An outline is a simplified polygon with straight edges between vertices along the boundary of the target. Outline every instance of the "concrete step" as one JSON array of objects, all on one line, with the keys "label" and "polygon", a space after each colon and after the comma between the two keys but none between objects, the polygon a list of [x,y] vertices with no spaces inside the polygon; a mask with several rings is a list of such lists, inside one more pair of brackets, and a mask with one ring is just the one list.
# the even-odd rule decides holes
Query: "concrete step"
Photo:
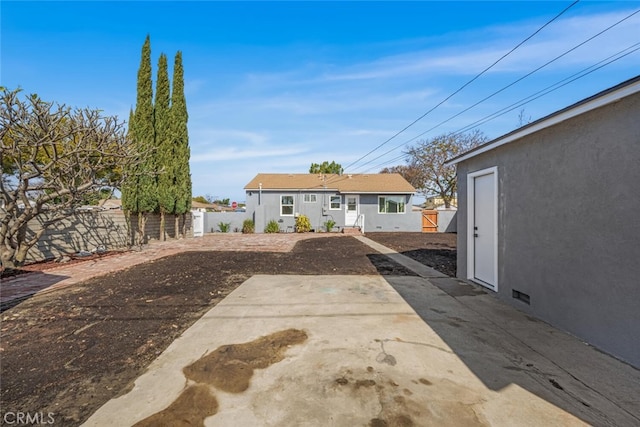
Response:
[{"label": "concrete step", "polygon": [[342,230],[343,235],[344,234],[353,235],[362,235],[362,233],[360,227],[344,227]]}]

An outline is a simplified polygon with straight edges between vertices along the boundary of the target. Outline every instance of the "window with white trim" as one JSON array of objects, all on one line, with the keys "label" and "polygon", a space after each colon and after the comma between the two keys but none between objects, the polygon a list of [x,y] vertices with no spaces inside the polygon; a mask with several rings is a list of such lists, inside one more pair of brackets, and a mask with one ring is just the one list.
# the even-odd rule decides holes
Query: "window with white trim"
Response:
[{"label": "window with white trim", "polygon": [[406,204],[404,196],[379,196],[379,206],[378,213],[383,214],[405,214],[405,204]]},{"label": "window with white trim", "polygon": [[294,214],[294,199],[293,195],[281,195],[281,202],[280,204],[281,216],[293,216]]},{"label": "window with white trim", "polygon": [[317,201],[317,195],[315,194],[304,194],[303,197],[303,202],[306,203],[316,203]]},{"label": "window with white trim", "polygon": [[337,195],[334,195],[330,197],[330,210],[340,210],[341,208],[341,196]]}]

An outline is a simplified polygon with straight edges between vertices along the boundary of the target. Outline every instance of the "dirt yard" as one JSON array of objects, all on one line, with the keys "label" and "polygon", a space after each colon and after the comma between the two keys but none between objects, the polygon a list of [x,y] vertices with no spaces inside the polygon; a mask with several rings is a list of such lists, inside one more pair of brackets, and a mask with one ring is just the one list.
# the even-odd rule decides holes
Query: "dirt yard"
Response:
[{"label": "dirt yard", "polygon": [[[82,284],[33,297],[2,313],[0,352],[2,361],[0,406],[2,411],[55,413],[56,425],[78,425],[108,400],[126,392],[132,387],[133,382],[164,349],[198,319],[238,286],[254,274],[362,275],[367,274],[398,275],[414,275],[410,271],[374,251],[354,238],[328,237],[300,241],[291,253],[239,252],[189,252],[161,259],[87,281]],[[369,233],[367,237],[449,275],[455,272],[455,235],[408,233]]]}]

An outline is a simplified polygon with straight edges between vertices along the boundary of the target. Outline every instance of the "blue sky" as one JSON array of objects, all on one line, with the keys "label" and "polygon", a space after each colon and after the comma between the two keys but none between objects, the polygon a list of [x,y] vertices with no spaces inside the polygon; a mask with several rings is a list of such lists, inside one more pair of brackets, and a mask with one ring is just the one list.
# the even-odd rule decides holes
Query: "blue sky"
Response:
[{"label": "blue sky", "polygon": [[441,102],[571,4],[567,1],[537,2],[430,2],[171,2],[167,1],[117,2],[15,2],[3,0],[0,4],[1,24],[0,85],[38,94],[44,99],[73,106],[97,108],[126,120],[136,97],[136,78],[141,48],[147,33],[151,38],[154,84],[160,52],[169,56],[170,74],[175,53],[182,50],[189,121],[193,193],[243,201],[245,185],[258,173],[307,173],[311,162],[336,161],[353,173],[376,173],[383,167],[402,163],[402,148],[418,140],[458,130],[607,59],[619,59],[551,93],[481,125],[479,129],[492,139],[517,128],[521,109],[526,119],[537,119],[634,76],[640,74],[640,51],[630,52],[640,44],[640,12],[468,111],[461,112],[640,9],[640,1],[603,2],[581,1],[474,82],[366,158],[355,162]]}]

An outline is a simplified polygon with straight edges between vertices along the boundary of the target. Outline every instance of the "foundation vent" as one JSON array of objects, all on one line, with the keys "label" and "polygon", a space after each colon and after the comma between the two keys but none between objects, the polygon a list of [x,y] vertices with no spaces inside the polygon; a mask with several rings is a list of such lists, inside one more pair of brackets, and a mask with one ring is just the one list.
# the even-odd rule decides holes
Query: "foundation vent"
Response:
[{"label": "foundation vent", "polygon": [[530,305],[530,297],[529,295],[514,289],[513,291],[512,289],[512,296],[513,298],[525,303],[525,304]]}]

